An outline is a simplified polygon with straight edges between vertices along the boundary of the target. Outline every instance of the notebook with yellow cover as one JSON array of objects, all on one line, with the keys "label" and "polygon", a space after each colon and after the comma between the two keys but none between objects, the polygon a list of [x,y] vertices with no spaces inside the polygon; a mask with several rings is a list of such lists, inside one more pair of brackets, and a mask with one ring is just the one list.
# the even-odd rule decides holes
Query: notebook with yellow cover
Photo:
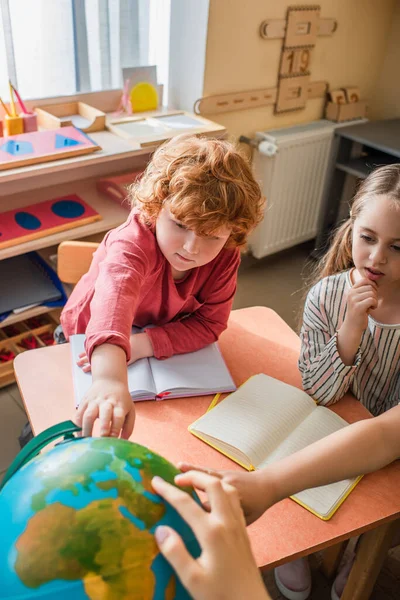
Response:
[{"label": "notebook with yellow cover", "polygon": [[[283,458],[328,435],[339,430],[348,425],[346,421],[326,407],[318,406],[310,396],[301,390],[264,374],[259,374],[250,378],[237,390],[189,426],[190,432],[246,469],[251,470],[260,469],[272,462]],[[291,498],[324,521],[330,519],[361,478],[359,477],[302,491]]]}]

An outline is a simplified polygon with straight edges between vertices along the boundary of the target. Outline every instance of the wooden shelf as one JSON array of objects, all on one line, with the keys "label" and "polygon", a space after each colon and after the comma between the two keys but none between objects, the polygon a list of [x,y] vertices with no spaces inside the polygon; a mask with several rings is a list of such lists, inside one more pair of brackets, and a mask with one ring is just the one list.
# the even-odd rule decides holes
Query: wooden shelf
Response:
[{"label": "wooden shelf", "polygon": [[74,171],[85,168],[92,164],[102,165],[123,158],[129,158],[138,156],[149,155],[150,149],[142,149],[139,143],[129,142],[107,131],[102,131],[89,135],[102,149],[87,155],[41,163],[19,168],[10,169],[0,172],[0,180],[1,184],[11,181],[15,181],[30,178],[37,176],[44,176],[51,173],[66,170],[72,170]]},{"label": "wooden shelf", "polygon": [[[63,183],[85,177],[98,177],[117,172],[135,171],[139,167],[146,165],[155,149],[160,145],[160,141],[144,145],[133,139],[124,139],[107,130],[89,134],[92,139],[100,146],[101,150],[86,155],[6,170],[0,172],[0,197],[7,195],[42,186],[44,177],[47,185]],[[225,138],[226,131],[224,127],[206,119],[202,118],[204,122],[204,130],[198,131],[192,133]],[[138,114],[137,119],[159,115],[166,116],[180,111],[163,109]]]},{"label": "wooden shelf", "polygon": [[63,241],[83,238],[107,231],[120,225],[125,221],[129,213],[128,205],[125,209],[116,202],[97,192],[94,180],[87,180],[34,190],[10,197],[6,199],[0,198],[0,212],[8,207],[20,208],[38,202],[64,196],[73,193],[77,194],[98,212],[102,215],[103,219],[93,223],[70,229],[0,250],[0,260],[57,245]]},{"label": "wooden shelf", "polygon": [[4,320],[0,324],[0,329],[9,325],[15,324],[27,319],[51,312],[57,310],[53,307],[50,307],[42,305],[27,310],[17,314],[11,314]]}]

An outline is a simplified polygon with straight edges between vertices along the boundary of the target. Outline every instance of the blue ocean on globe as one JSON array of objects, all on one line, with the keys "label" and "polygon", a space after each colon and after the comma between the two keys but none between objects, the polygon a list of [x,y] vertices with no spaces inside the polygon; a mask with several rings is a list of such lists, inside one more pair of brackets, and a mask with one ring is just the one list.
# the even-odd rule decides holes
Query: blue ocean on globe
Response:
[{"label": "blue ocean on globe", "polygon": [[[153,476],[158,475],[171,483],[178,470],[166,460],[141,445],[113,438],[78,438],[60,444],[31,460],[12,476],[0,493],[0,581],[1,599],[24,599],[90,600],[188,600],[190,597],[165,559],[159,553],[153,534],[158,525],[167,524],[178,531],[191,554],[196,557],[200,555],[200,547],[191,529],[172,507],[153,492],[150,483]],[[198,500],[193,490],[186,490]]]}]

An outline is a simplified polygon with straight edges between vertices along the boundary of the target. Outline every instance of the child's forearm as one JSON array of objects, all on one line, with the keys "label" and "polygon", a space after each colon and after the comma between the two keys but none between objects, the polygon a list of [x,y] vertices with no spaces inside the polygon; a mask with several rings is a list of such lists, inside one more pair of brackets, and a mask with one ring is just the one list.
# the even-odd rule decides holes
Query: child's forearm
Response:
[{"label": "child's forearm", "polygon": [[91,359],[91,367],[93,382],[100,379],[106,379],[116,381],[127,384],[126,353],[122,348],[116,345],[104,343],[98,346],[93,351]]},{"label": "child's forearm", "polygon": [[298,452],[259,471],[257,475],[260,479],[265,490],[269,505],[305,489],[322,485],[368,473],[379,469],[400,457],[400,437],[398,433],[400,422],[400,407],[396,407],[383,415],[356,423],[309,446]]},{"label": "child's forearm", "polygon": [[130,340],[131,352],[131,357],[129,363],[130,364],[142,358],[148,358],[154,356],[154,352],[152,344],[150,339],[148,335],[144,333],[131,334]]},{"label": "child's forearm", "polygon": [[345,321],[344,322],[338,331],[337,342],[337,348],[340,356],[343,362],[346,366],[353,366],[360,344],[363,331],[356,331],[353,326]]}]

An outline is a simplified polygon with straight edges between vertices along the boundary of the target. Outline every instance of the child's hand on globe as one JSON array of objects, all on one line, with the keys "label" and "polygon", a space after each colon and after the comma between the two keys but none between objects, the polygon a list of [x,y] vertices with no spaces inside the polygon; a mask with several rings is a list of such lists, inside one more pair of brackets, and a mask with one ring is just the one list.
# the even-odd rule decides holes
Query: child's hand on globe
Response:
[{"label": "child's hand on globe", "polygon": [[232,486],[220,479],[201,472],[190,471],[191,485],[206,492],[210,506],[210,512],[206,512],[185,492],[178,489],[158,477],[153,478],[152,483],[154,490],[173,506],[176,510],[188,523],[199,541],[202,551],[198,560],[191,557],[179,535],[172,528],[161,525],[154,532],[160,551],[175,570],[183,584],[195,600],[208,600],[212,598],[231,600],[241,600],[246,597],[255,600],[268,600],[269,597],[253,557],[237,490]]}]

